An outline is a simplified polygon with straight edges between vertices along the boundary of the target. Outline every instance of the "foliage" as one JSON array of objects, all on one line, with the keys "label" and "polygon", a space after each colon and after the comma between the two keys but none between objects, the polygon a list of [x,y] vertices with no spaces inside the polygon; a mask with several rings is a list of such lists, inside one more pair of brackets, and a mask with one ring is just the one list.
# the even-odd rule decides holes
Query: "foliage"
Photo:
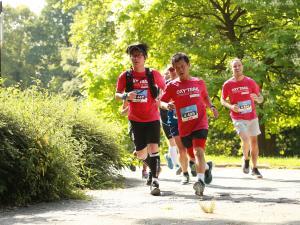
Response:
[{"label": "foliage", "polygon": [[[218,120],[209,122],[214,130],[209,135],[212,143],[216,143],[211,149],[214,153],[237,154],[235,149],[238,144],[239,139],[230,139],[233,135],[233,128],[229,124],[229,112],[220,105],[219,98],[223,82],[231,76],[228,66],[229,60],[235,57],[241,57],[245,65],[245,73],[255,79],[261,87],[266,100],[258,109],[259,116],[262,126],[262,136],[260,143],[262,153],[266,155],[277,154],[280,144],[279,132],[283,136],[287,130],[299,129],[299,106],[298,102],[299,76],[299,36],[296,32],[299,28],[299,1],[284,1],[267,0],[263,1],[197,0],[184,1],[180,0],[162,0],[144,1],[140,0],[112,1],[84,1],[69,0],[64,2],[66,7],[80,4],[81,8],[77,12],[71,30],[71,40],[74,45],[79,48],[79,56],[81,60],[80,73],[84,81],[88,96],[106,102],[110,112],[116,113],[116,106],[107,95],[113,96],[117,75],[130,65],[124,51],[129,43],[136,42],[147,42],[150,46],[148,64],[161,70],[167,65],[172,54],[179,51],[187,52],[191,59],[191,73],[195,76],[202,77],[208,85],[209,92],[215,104],[221,112]],[[282,151],[287,152],[292,149],[286,148]],[[272,135],[276,139],[269,139]]]},{"label": "foliage", "polygon": [[0,199],[2,204],[23,204],[36,201],[45,201],[63,198],[76,197],[81,188],[104,188],[116,186],[119,178],[117,171],[125,164],[121,159],[124,151],[119,142],[113,141],[118,134],[118,129],[105,121],[100,119],[83,103],[76,102],[71,99],[66,99],[59,95],[51,95],[35,86],[22,92],[16,88],[0,89],[0,155]]},{"label": "foliage", "polygon": [[8,86],[19,83],[25,88],[31,85],[33,79],[39,79],[44,87],[48,87],[52,91],[57,92],[61,91],[63,82],[69,81],[75,77],[78,66],[77,59],[77,52],[70,46],[69,37],[70,24],[72,23],[73,15],[76,9],[71,9],[67,12],[64,12],[61,7],[61,1],[57,0],[47,0],[48,3],[39,16],[35,15],[27,8],[23,7],[13,8],[8,5],[5,6],[4,15],[4,26],[3,61],[5,62],[3,65],[2,76],[6,78],[5,85]]}]

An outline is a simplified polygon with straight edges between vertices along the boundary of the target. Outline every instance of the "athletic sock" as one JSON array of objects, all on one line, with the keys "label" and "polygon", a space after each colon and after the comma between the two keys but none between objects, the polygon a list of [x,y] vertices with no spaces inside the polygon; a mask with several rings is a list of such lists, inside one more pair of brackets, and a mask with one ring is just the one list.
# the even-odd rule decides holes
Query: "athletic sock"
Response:
[{"label": "athletic sock", "polygon": [[209,168],[208,164],[206,162],[205,164],[205,170],[208,170]]},{"label": "athletic sock", "polygon": [[144,160],[143,161],[150,169],[151,159],[151,158],[149,154],[147,154],[147,158]]},{"label": "athletic sock", "polygon": [[198,181],[201,180],[204,182],[204,174],[202,173],[197,173],[197,177]]},{"label": "athletic sock", "polygon": [[158,178],[158,176],[160,168],[160,157],[159,152],[155,152],[157,153],[151,153],[150,156],[149,165],[148,165],[151,171],[153,178]]},{"label": "athletic sock", "polygon": [[178,160],[177,147],[175,146],[171,147],[169,147],[169,151],[171,159],[173,163],[173,165],[177,165],[178,164]]}]

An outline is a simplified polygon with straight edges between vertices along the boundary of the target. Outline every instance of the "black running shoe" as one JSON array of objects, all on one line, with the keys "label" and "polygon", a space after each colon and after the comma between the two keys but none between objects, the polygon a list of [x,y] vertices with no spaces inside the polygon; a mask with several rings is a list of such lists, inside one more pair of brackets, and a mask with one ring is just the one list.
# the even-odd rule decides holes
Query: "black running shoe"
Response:
[{"label": "black running shoe", "polygon": [[186,175],[184,172],[181,180],[181,184],[184,185],[189,183],[189,174],[187,173]]},{"label": "black running shoe", "polygon": [[156,196],[160,196],[160,193],[159,184],[157,180],[154,180],[151,185],[150,187],[151,193],[150,191],[151,195]]},{"label": "black running shoe", "polygon": [[195,177],[197,176],[196,167],[195,163],[192,161],[190,161],[189,164],[192,176]]},{"label": "black running shoe", "polygon": [[213,166],[213,165],[212,161],[208,161],[207,164],[209,168],[205,171],[205,173],[204,180],[205,184],[210,184],[212,180],[212,171],[211,173]]},{"label": "black running shoe", "polygon": [[146,183],[147,186],[151,186],[152,182],[152,173],[150,172],[149,171],[148,176]]},{"label": "black running shoe", "polygon": [[257,178],[263,178],[263,177],[257,168],[254,168],[253,167],[252,172],[251,174]]},{"label": "black running shoe", "polygon": [[198,180],[200,181],[195,182],[193,186],[194,191],[195,189],[195,194],[199,196],[203,196],[203,193],[205,188],[205,184],[202,180]]},{"label": "black running shoe", "polygon": [[244,173],[247,174],[249,173],[249,159],[245,160],[243,160],[242,168]]}]

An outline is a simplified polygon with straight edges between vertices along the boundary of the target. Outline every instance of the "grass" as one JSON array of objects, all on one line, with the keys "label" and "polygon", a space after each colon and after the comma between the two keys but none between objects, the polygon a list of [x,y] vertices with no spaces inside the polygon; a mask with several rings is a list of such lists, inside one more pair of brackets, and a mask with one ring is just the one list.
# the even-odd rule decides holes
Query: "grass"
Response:
[{"label": "grass", "polygon": [[[300,169],[300,158],[298,157],[259,157],[258,162],[258,167],[263,168],[272,168],[291,169]],[[242,165],[241,164],[241,157],[221,156],[210,155],[206,155],[206,160],[209,161],[213,161],[215,166],[233,166],[233,167]]]}]

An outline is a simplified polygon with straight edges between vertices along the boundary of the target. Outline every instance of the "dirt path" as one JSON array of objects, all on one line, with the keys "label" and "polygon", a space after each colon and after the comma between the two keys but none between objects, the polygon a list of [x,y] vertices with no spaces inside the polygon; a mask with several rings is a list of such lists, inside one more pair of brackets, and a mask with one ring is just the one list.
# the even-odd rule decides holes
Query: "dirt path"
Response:
[{"label": "dirt path", "polygon": [[[204,199],[199,199],[193,192],[192,185],[179,185],[180,177],[175,175],[175,173],[164,166],[160,183],[163,196],[151,196],[148,189],[140,177],[141,171],[132,172],[128,170],[124,172],[127,187],[123,189],[87,192],[92,197],[92,201],[63,201],[52,203],[42,203],[24,208],[20,208],[0,213],[0,225],[24,224],[67,225],[134,225],[138,224],[149,225],[182,225],[206,224],[217,225],[261,224],[266,225],[274,224],[279,225],[300,225],[300,170],[285,170],[261,169],[264,179],[258,180],[241,173],[240,168],[214,168],[213,172],[214,178],[212,184],[206,187]],[[213,201],[216,206],[213,214],[204,213],[200,208],[200,204],[209,206]]]}]

